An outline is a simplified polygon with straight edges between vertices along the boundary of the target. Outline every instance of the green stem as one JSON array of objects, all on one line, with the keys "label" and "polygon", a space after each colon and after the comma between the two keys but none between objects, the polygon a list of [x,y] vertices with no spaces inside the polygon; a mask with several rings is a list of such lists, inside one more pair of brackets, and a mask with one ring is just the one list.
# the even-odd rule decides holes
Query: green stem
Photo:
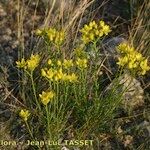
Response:
[{"label": "green stem", "polygon": [[79,107],[78,96],[77,95],[75,83],[73,83],[73,88],[75,96],[76,102],[78,105]]},{"label": "green stem", "polygon": [[25,121],[25,123],[29,132],[30,136],[34,139],[32,132],[30,129],[29,125],[27,121]]},{"label": "green stem", "polygon": [[59,97],[58,99],[59,95],[59,84],[57,80],[56,87],[56,95],[57,93],[56,98],[56,107],[55,105],[56,109],[56,128],[58,129],[59,128],[58,125],[59,124],[58,122],[59,118],[58,120],[59,113],[58,115],[59,110],[58,106],[59,108]]},{"label": "green stem", "polygon": [[57,100],[56,104],[57,106],[56,107],[58,111],[58,104],[59,98],[58,100],[59,92],[59,86],[58,81],[56,85],[57,87],[56,86],[57,90],[56,89],[57,93],[57,96],[56,94]]},{"label": "green stem", "polygon": [[37,106],[38,106],[39,110],[41,110],[41,108],[37,98],[35,86],[33,78],[33,73],[32,71],[30,75],[31,79],[33,92]]},{"label": "green stem", "polygon": [[[54,91],[56,91],[56,97],[54,99],[54,115],[58,114],[56,112],[56,105],[57,101],[56,103],[57,99],[57,91],[56,82],[54,82]],[[56,117],[56,116],[55,115],[55,117]]]},{"label": "green stem", "polygon": [[87,95],[86,90],[86,83],[87,85],[86,78],[86,70],[82,70],[81,75],[82,80],[81,78],[82,82],[83,80],[83,86],[82,84],[83,88],[82,86],[84,98],[86,101],[86,93]]},{"label": "green stem", "polygon": [[[32,132],[27,121],[25,121],[25,123],[27,127],[29,133],[33,140],[35,140],[33,136]],[[38,144],[37,147],[41,150],[40,146]]]},{"label": "green stem", "polygon": [[65,86],[64,90],[65,96],[65,104],[67,99],[68,93],[68,89],[69,85],[68,87],[65,81]]},{"label": "green stem", "polygon": [[46,108],[47,121],[47,126],[48,124],[47,129],[49,136],[49,138],[51,138],[50,129],[50,125],[49,114],[48,107],[47,104],[45,108]]},{"label": "green stem", "polygon": [[25,89],[24,82],[27,80],[26,75],[23,70],[21,76],[21,80],[22,82],[21,83],[23,84],[20,85],[21,89],[21,94],[24,104],[26,103],[25,92],[26,90]]}]

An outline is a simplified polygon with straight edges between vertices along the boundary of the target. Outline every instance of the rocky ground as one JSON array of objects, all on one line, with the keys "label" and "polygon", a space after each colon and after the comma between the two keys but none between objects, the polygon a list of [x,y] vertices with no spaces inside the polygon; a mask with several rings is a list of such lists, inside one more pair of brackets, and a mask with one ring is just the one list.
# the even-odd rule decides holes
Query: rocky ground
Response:
[{"label": "rocky ground", "polygon": [[[14,0],[1,0],[0,3],[0,125],[1,127],[0,132],[0,136],[5,133],[5,135],[1,137],[8,140],[13,138],[15,136],[10,136],[10,131],[5,127],[5,123],[9,122],[12,116],[13,106],[17,103],[15,97],[9,93],[11,93],[11,87],[15,88],[14,80],[17,80],[15,75],[13,74],[14,64],[18,57],[18,53],[23,47],[26,52],[29,48],[31,50],[36,43],[33,41],[37,40],[34,38],[33,31],[38,27],[42,25],[45,8],[44,4],[46,2],[40,1],[38,7],[36,1],[31,2],[29,6],[27,1],[25,1],[26,5],[26,16],[23,22],[23,32],[22,29],[22,25],[18,26],[18,20],[19,14],[22,10],[18,6],[17,2]],[[147,75],[144,79],[135,79],[134,82],[138,83],[134,86],[134,90],[140,90],[142,95],[140,98],[140,106],[137,102],[135,97],[133,98],[135,103],[133,104],[135,108],[133,112],[129,115],[126,111],[121,111],[120,116],[115,117],[116,121],[114,126],[118,131],[117,136],[113,136],[116,134],[100,135],[108,138],[100,144],[100,149],[108,150],[109,149],[137,149],[146,150],[150,149],[150,140],[149,142],[150,134],[150,118],[148,114],[149,109],[150,95],[149,96],[150,86],[146,83],[149,82],[150,76]],[[100,9],[96,9],[100,6],[100,1],[96,0],[98,1],[89,9],[95,9],[95,20],[102,17],[111,24],[114,25],[114,30],[117,30],[112,36],[120,35],[125,38],[127,37],[127,30],[129,23],[128,23],[130,11],[128,4],[125,0],[123,2],[122,0],[110,1],[104,6]],[[131,106],[126,100],[124,103]],[[121,23],[125,22],[118,27],[117,24]],[[106,49],[109,49],[110,43],[108,47],[106,43]],[[125,80],[125,76],[121,78]],[[147,85],[146,89],[143,88]],[[37,11],[35,16],[35,10]],[[138,95],[134,93],[133,95]]]}]

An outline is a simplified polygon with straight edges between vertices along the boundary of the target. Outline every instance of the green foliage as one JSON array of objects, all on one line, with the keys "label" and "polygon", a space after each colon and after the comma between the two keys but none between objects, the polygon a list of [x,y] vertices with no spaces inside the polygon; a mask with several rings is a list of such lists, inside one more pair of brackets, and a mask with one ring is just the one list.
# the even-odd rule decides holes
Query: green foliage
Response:
[{"label": "green foliage", "polygon": [[[65,42],[64,32],[60,31],[60,32],[52,28],[48,29],[41,29],[36,32],[38,36],[42,37],[45,42],[45,48],[48,52],[37,54],[32,54],[29,59],[22,58],[21,61],[16,62],[18,67],[24,75],[22,79],[27,81],[22,91],[20,88],[20,94],[24,95],[23,100],[26,106],[25,110],[21,108],[20,116],[25,123],[31,139],[36,140],[39,136],[41,140],[47,139],[52,140],[60,140],[65,137],[70,138],[70,131],[72,129],[73,139],[80,139],[84,140],[88,138],[92,140],[97,134],[105,132],[109,132],[112,119],[116,116],[118,108],[122,100],[122,96],[124,91],[119,93],[117,91],[119,85],[117,79],[114,86],[103,96],[100,86],[101,83],[99,73],[98,73],[101,69],[101,65],[97,64],[98,55],[91,58],[90,54],[84,50],[90,43],[90,51],[96,54],[98,51],[97,42],[102,39],[92,38],[88,38],[86,41],[82,40],[88,37],[88,32],[85,30],[89,30],[92,32],[93,28],[91,27],[94,23],[94,31],[97,26],[95,22],[93,22],[88,26],[86,26],[81,30],[83,34],[77,46],[73,48],[69,55],[66,55],[66,50],[62,49]],[[102,37],[104,33],[106,35],[110,32],[110,27],[102,21],[100,23],[102,26],[97,33],[103,33],[100,37]],[[53,146],[48,146],[48,148],[53,148]],[[42,127],[42,132],[40,131]]]}]

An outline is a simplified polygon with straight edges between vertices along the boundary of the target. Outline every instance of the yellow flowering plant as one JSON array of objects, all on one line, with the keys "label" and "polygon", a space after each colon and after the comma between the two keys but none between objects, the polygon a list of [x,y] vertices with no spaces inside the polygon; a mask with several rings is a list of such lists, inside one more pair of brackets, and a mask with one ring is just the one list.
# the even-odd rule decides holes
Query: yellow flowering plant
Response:
[{"label": "yellow flowering plant", "polygon": [[[123,93],[115,94],[116,86],[110,93],[103,96],[104,91],[101,87],[102,82],[100,78],[105,79],[98,73],[103,70],[105,58],[100,64],[99,61],[100,59],[99,54],[101,54],[100,49],[100,41],[98,44],[98,40],[101,40],[111,32],[110,26],[103,21],[97,22],[93,21],[81,28],[81,37],[77,43],[73,44],[72,48],[65,47],[65,35],[63,30],[59,31],[53,28],[39,29],[35,32],[38,36],[42,37],[45,42],[40,54],[33,54],[27,59],[22,58],[21,61],[17,61],[16,64],[17,68],[21,70],[25,74],[25,78],[21,81],[22,85],[19,88],[21,94],[19,98],[23,99],[23,103],[31,110],[34,112],[29,122],[32,129],[29,132],[33,139],[36,139],[36,134],[42,139],[59,140],[65,135],[70,134],[70,130],[74,131],[74,138],[80,138],[80,139],[91,136],[93,138],[93,133],[97,133],[98,130],[103,132],[102,127],[108,129],[111,122],[116,113],[116,109],[119,107]],[[126,68],[141,75],[145,75],[150,69],[148,65],[148,59],[147,59],[133,47],[126,43],[122,43],[116,48],[119,55],[117,64],[123,69]],[[31,113],[27,110],[21,110],[19,115],[26,123]],[[96,52],[94,58],[89,54],[88,50]],[[40,127],[35,129],[34,130],[33,122]],[[48,145],[46,148],[52,149],[53,147]],[[31,132],[31,131],[35,134],[35,138]],[[23,90],[20,89],[24,86]],[[50,53],[46,50],[50,50]],[[119,86],[117,81],[116,84]]]},{"label": "yellow flowering plant", "polygon": [[[77,46],[74,51],[69,54],[71,55],[65,55],[68,54],[64,52],[59,48],[63,45],[65,38],[65,32],[62,30],[59,31],[53,28],[38,29],[36,32],[37,35],[43,38],[46,43],[46,49],[50,50],[50,53],[48,55],[44,53],[40,55],[36,54],[32,54],[28,59],[21,59],[21,61],[17,61],[16,64],[19,69],[23,69],[29,76],[31,80],[31,85],[32,89],[30,92],[31,96],[33,94],[34,98],[29,101],[32,106],[30,107],[36,109],[36,114],[39,118],[40,121],[42,117],[45,126],[46,124],[47,137],[51,139],[56,138],[56,134],[53,133],[54,125],[57,131],[64,132],[62,127],[66,121],[66,115],[69,119],[68,113],[69,115],[71,106],[78,114],[82,114],[76,117],[80,119],[85,116],[80,111],[86,107],[87,107],[86,99],[88,96],[88,87],[87,89],[88,82],[88,78],[91,76],[91,73],[95,73],[91,69],[90,74],[88,77],[87,75],[88,71],[89,58],[84,44],[87,44],[96,40],[106,35],[111,31],[109,26],[102,22],[97,23],[93,21],[89,25],[85,25],[85,26],[81,31],[82,35],[81,40],[84,43],[83,46]],[[41,71],[40,74],[39,72],[40,77],[36,77],[38,74],[39,66]],[[41,87],[50,89],[44,92]],[[30,96],[24,95],[25,98]],[[28,89],[25,87],[26,91]],[[27,116],[25,120],[29,117]]]},{"label": "yellow flowering plant", "polygon": [[130,46],[126,43],[121,43],[117,48],[118,52],[120,52],[121,53],[119,59],[118,57],[118,61],[117,64],[122,67],[125,68],[125,67],[132,71],[134,71],[141,75],[145,75],[148,70],[149,72],[150,68],[148,65],[148,61],[144,56],[143,57],[141,53],[137,52],[135,48],[131,46]]},{"label": "yellow flowering plant", "polygon": [[24,57],[23,59],[22,57],[21,61],[16,61],[16,66],[19,68],[24,69],[25,73],[27,73],[27,76],[28,74],[31,80],[33,93],[34,93],[35,100],[37,105],[39,109],[41,109],[40,106],[40,105],[37,99],[35,85],[33,77],[33,73],[35,69],[36,68],[37,68],[40,62],[40,55],[38,54],[31,54],[30,58],[25,61]]}]

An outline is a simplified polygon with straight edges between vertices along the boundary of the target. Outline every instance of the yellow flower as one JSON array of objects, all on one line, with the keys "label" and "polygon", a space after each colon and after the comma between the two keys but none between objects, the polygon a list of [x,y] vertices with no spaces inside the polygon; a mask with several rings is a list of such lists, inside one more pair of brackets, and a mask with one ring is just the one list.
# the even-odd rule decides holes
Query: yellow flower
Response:
[{"label": "yellow flower", "polygon": [[111,31],[109,26],[107,25],[106,25],[102,27],[102,30],[103,34],[108,35],[108,33],[112,32]]},{"label": "yellow flower", "polygon": [[24,58],[22,58],[21,61],[16,61],[17,66],[18,68],[22,68],[26,69],[26,62]]},{"label": "yellow flower", "polygon": [[129,69],[133,69],[137,67],[139,65],[137,63],[133,61],[129,61],[128,65]]},{"label": "yellow flower", "polygon": [[75,73],[73,73],[69,75],[68,74],[67,78],[69,81],[70,82],[76,82],[78,78]]},{"label": "yellow flower", "polygon": [[43,32],[43,30],[39,29],[38,28],[35,32],[36,35],[41,36]]},{"label": "yellow flower", "polygon": [[97,29],[95,29],[94,32],[97,37],[99,34],[99,30]]},{"label": "yellow flower", "polygon": [[123,42],[124,43],[122,43],[117,46],[117,50],[122,53],[124,53],[124,52],[126,49],[127,48],[127,44]]},{"label": "yellow flower", "polygon": [[117,50],[122,53],[129,53],[127,54],[131,53],[135,53],[135,51],[134,47],[129,46],[127,43],[124,42],[122,43],[117,46]]},{"label": "yellow flower", "polygon": [[45,105],[46,105],[50,102],[51,98],[52,100],[55,94],[53,91],[46,91],[48,92],[42,91],[42,94],[39,94],[40,99],[41,97],[41,102]]},{"label": "yellow flower", "polygon": [[60,70],[56,71],[54,78],[55,81],[61,80],[63,78],[63,74],[62,69],[58,69]]},{"label": "yellow flower", "polygon": [[93,20],[92,25],[96,30],[98,28],[98,24],[96,24],[95,20],[94,22]]},{"label": "yellow flower", "polygon": [[19,112],[19,116],[25,121],[27,121],[27,120],[30,115],[29,111],[27,110],[22,110]]},{"label": "yellow flower", "polygon": [[46,30],[45,30],[50,41],[53,42],[56,35],[56,29],[50,28]]},{"label": "yellow flower", "polygon": [[110,27],[109,25],[106,25],[104,21],[100,21],[99,23],[101,31],[100,35],[102,36],[103,35],[109,35],[107,34],[111,32]]},{"label": "yellow flower", "polygon": [[128,62],[128,57],[126,55],[125,57],[119,58],[118,57],[118,61],[117,64],[121,66],[125,66]]},{"label": "yellow flower", "polygon": [[35,33],[40,36],[42,36],[46,39],[44,40],[48,40],[48,41],[53,43],[58,46],[62,45],[63,42],[65,38],[65,34],[63,30],[59,31],[58,31],[54,28],[49,28],[45,29],[42,29],[44,30],[38,29],[37,29]]},{"label": "yellow flower", "polygon": [[50,28],[44,31],[47,33],[47,34],[49,41],[55,43],[57,45],[61,45],[63,43],[65,34],[64,35],[64,31],[57,31],[57,30],[53,28]]},{"label": "yellow flower", "polygon": [[135,71],[142,75],[145,75],[146,72],[150,70],[150,66],[149,68],[148,63],[147,61],[149,61],[143,57],[141,53],[137,52],[134,47],[130,46],[126,43],[121,43],[117,48],[120,53],[121,51],[121,57],[118,58],[118,60],[117,64],[124,67],[125,66],[127,66],[129,70],[130,68],[131,72],[134,68],[134,72]]},{"label": "yellow flower", "polygon": [[89,37],[88,37],[84,35],[83,35],[81,39],[85,44],[89,43],[90,41]]},{"label": "yellow flower", "polygon": [[32,54],[30,58],[30,59],[27,60],[27,66],[28,70],[33,71],[34,71],[34,70],[39,64],[40,60],[40,56],[38,54],[34,55]]},{"label": "yellow flower", "polygon": [[104,27],[105,26],[105,22],[101,20],[99,23],[101,27]]},{"label": "yellow flower", "polygon": [[44,77],[48,76],[47,75],[46,71],[44,70],[46,69],[41,69],[41,75]]},{"label": "yellow flower", "polygon": [[87,68],[87,59],[83,59],[77,58],[76,63],[78,67],[82,69]]},{"label": "yellow flower", "polygon": [[78,78],[78,76],[74,73],[68,74],[64,73],[61,80],[63,81],[76,82]]},{"label": "yellow flower", "polygon": [[52,80],[53,76],[54,78],[55,72],[51,69],[47,70],[47,72],[46,77],[51,80]]},{"label": "yellow flower", "polygon": [[71,67],[73,67],[73,61],[72,60],[68,60],[64,59],[63,64],[64,68],[67,69]]},{"label": "yellow flower", "polygon": [[140,66],[142,70],[141,74],[144,75],[145,75],[146,71],[149,71],[150,70],[150,66],[149,68],[147,61],[149,60],[146,59],[142,61],[141,60]]},{"label": "yellow flower", "polygon": [[62,81],[67,81],[68,80],[68,76],[65,72],[62,77]]},{"label": "yellow flower", "polygon": [[59,59],[57,62],[58,67],[59,66],[63,65],[62,64],[62,63]]},{"label": "yellow flower", "polygon": [[82,38],[81,38],[84,43],[87,44],[90,42],[94,41],[99,38],[103,36],[104,35],[108,35],[109,32],[111,32],[110,27],[103,22],[105,21],[100,21],[98,25],[95,21],[93,21],[88,24],[90,25],[84,25],[84,27],[80,30],[82,34]]},{"label": "yellow flower", "polygon": [[137,58],[135,59],[139,61],[143,59],[142,55],[143,54],[137,53],[135,57]]},{"label": "yellow flower", "polygon": [[47,59],[49,60],[47,61],[48,65],[52,65],[52,60],[51,59]]},{"label": "yellow flower", "polygon": [[64,35],[65,37],[64,32],[65,31],[60,31],[59,33],[57,30],[55,37],[54,43],[57,45],[61,45],[62,44],[64,40]]},{"label": "yellow flower", "polygon": [[89,33],[89,37],[90,41],[93,41],[95,37],[93,36],[95,36],[94,33],[91,33],[90,35]]}]

